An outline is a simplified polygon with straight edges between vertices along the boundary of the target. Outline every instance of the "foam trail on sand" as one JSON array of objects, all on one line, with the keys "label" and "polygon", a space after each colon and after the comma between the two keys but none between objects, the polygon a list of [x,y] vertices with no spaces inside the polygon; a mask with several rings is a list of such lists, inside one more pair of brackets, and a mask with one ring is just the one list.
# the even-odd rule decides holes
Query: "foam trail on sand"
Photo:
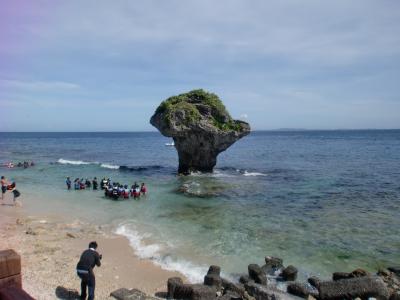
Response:
[{"label": "foam trail on sand", "polygon": [[129,240],[131,246],[134,250],[136,255],[141,258],[145,259],[149,259],[162,268],[166,270],[173,271],[177,271],[181,273],[191,282],[202,282],[208,268],[196,265],[188,261],[175,259],[169,255],[163,255],[159,252],[162,250],[162,246],[158,244],[146,244],[142,241],[146,236],[139,234],[139,232],[131,228],[126,224],[122,224],[117,227],[115,232],[116,234],[124,236]]}]

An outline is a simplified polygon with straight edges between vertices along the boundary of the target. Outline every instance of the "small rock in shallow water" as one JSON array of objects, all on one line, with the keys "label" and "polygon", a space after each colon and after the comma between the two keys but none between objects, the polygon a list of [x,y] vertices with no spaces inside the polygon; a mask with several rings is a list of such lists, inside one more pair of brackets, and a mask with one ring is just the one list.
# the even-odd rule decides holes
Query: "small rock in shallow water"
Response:
[{"label": "small rock in shallow water", "polygon": [[242,275],[241,277],[240,275],[239,281],[240,283],[245,284],[251,281],[251,278],[247,275]]},{"label": "small rock in shallow water", "polygon": [[265,285],[267,284],[267,279],[265,274],[262,270],[259,265],[255,264],[251,264],[249,265],[248,266],[248,271],[250,278],[254,280],[257,283]]},{"label": "small rock in shallow water", "polygon": [[289,266],[284,269],[283,269],[281,274],[282,278],[286,281],[294,281],[296,280],[298,271],[297,268],[291,265],[289,265]]},{"label": "small rock in shallow water", "polygon": [[321,281],[318,277],[314,276],[313,276],[309,278],[308,279],[309,284],[317,288],[318,288],[319,285]]},{"label": "small rock in shallow water", "polygon": [[274,268],[279,268],[283,267],[283,260],[280,258],[270,256],[266,256],[265,258],[265,262],[267,266],[270,266]]},{"label": "small rock in shallow water", "polygon": [[270,256],[266,256],[265,259],[265,266],[264,264],[261,268],[265,273],[270,275],[274,275],[275,272],[280,269],[283,268],[283,260],[280,258]]}]

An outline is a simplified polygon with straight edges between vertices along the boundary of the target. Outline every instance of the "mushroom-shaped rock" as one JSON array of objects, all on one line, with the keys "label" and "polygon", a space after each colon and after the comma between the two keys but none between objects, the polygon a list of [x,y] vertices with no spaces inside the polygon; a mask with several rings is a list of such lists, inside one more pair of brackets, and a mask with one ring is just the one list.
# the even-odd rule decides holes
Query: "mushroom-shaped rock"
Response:
[{"label": "mushroom-shaped rock", "polygon": [[250,127],[248,123],[237,120],[233,120],[218,96],[200,89],[168,98],[160,104],[151,118],[150,123],[154,126],[165,136],[172,137],[179,156],[179,166],[178,173],[187,174],[193,171],[211,172],[216,164],[217,155],[224,151],[236,141],[250,133]]}]

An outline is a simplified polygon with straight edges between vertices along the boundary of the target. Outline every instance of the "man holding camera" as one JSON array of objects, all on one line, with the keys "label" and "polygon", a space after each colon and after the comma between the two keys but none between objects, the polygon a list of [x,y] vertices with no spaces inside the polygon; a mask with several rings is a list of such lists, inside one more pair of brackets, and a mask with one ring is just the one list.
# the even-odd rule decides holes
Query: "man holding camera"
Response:
[{"label": "man holding camera", "polygon": [[81,299],[86,299],[86,288],[88,288],[88,300],[94,300],[95,282],[95,278],[94,274],[93,269],[97,264],[98,268],[101,264],[100,260],[102,259],[102,255],[96,251],[98,245],[95,241],[89,242],[89,248],[83,252],[77,265],[77,274],[81,279]]}]

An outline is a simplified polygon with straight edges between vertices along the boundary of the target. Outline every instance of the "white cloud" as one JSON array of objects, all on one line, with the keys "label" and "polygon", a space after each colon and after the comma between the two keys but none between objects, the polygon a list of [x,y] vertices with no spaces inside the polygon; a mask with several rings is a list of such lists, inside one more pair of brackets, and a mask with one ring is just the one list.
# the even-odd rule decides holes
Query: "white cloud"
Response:
[{"label": "white cloud", "polygon": [[47,91],[52,90],[50,91],[57,90],[73,90],[81,88],[78,84],[68,82],[56,81],[24,81],[16,80],[0,79],[0,86],[4,86],[9,88],[13,88],[21,90]]}]

